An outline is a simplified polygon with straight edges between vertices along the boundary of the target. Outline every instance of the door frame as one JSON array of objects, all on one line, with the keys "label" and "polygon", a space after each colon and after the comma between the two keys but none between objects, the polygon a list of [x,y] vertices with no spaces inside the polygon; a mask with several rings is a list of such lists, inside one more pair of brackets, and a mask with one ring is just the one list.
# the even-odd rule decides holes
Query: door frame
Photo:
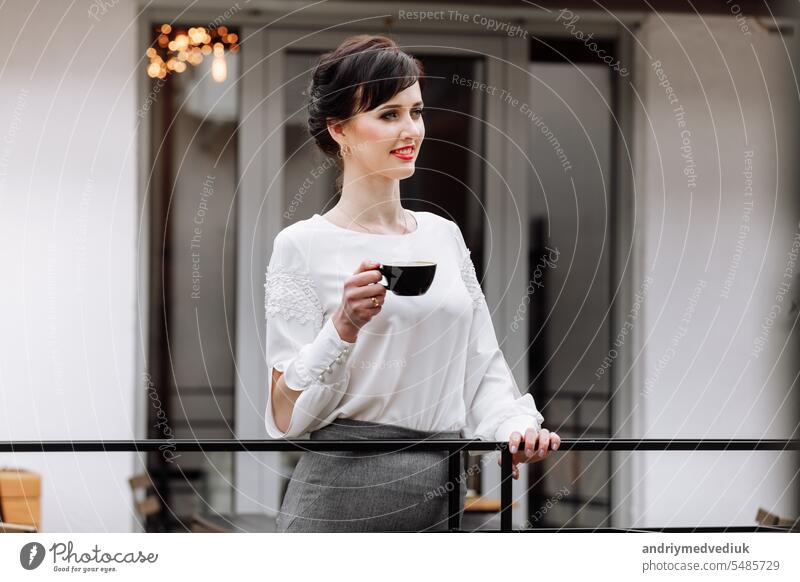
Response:
[{"label": "door frame", "polygon": [[[239,266],[237,328],[237,428],[240,438],[264,438],[263,416],[266,406],[266,390],[245,394],[245,386],[266,387],[266,372],[263,346],[264,320],[258,316],[263,292],[263,279],[275,236],[283,227],[283,186],[280,170],[283,163],[284,145],[282,127],[285,105],[281,87],[285,82],[285,59],[276,57],[288,49],[331,50],[351,31],[334,33],[310,28],[262,29],[242,27],[250,49],[243,49],[244,74],[242,92],[243,111],[252,113],[240,132],[240,249]],[[526,221],[529,213],[528,168],[516,162],[520,151],[529,151],[529,128],[516,122],[514,111],[497,99],[486,99],[484,123],[493,130],[485,133],[487,171],[485,177],[484,280],[482,284],[501,346],[518,385],[525,392],[529,376],[526,340],[528,320],[524,320],[519,333],[505,336],[527,284],[526,262],[529,237]],[[624,305],[628,305],[642,271],[640,241],[633,224],[634,185],[627,165],[634,136],[632,84],[620,78],[616,86],[621,137],[617,131],[614,162],[617,172],[612,182],[620,211],[611,251],[616,257],[617,272],[610,273],[619,290],[611,311],[612,331],[624,324]],[[398,44],[412,52],[421,49],[430,54],[484,54],[486,84],[507,88],[510,93],[529,100],[528,40],[520,37],[430,30],[414,32],[400,31],[391,34]],[[280,469],[275,459],[261,458],[258,463],[237,463],[237,510],[278,508]],[[633,395],[640,371],[634,354],[640,353],[641,341],[635,334],[618,359],[620,368],[630,372],[612,380],[616,387],[613,427],[617,437],[631,436],[635,430],[636,408]],[[612,477],[613,526],[628,524],[638,499],[628,496],[637,465],[615,455]],[[635,51],[624,23],[596,27],[617,40],[621,54],[632,63]],[[514,512],[514,523],[526,520],[525,493],[526,478],[513,483],[515,497],[524,500]],[[487,492],[499,491],[499,476],[487,471],[483,483]],[[551,25],[529,21],[528,30],[554,33]],[[635,244],[633,257],[623,257],[625,240]],[[262,412],[253,424],[252,405]],[[270,106],[256,107],[268,99]],[[253,164],[256,171],[245,172]],[[266,177],[276,177],[270,185]]]},{"label": "door frame", "polygon": [[[276,79],[283,79],[284,59],[268,57],[302,35],[292,48],[333,48],[346,27],[348,35],[366,32],[387,33],[372,2],[346,4],[347,14],[358,12],[364,19],[353,18],[350,24],[337,27],[339,34],[324,31],[331,21],[322,13],[305,12],[301,27],[283,18],[284,28],[277,28],[271,15],[239,12],[228,20],[242,32],[242,75],[241,102],[243,115],[238,138],[239,153],[237,286],[236,331],[236,425],[238,438],[265,438],[263,418],[266,401],[266,372],[264,350],[263,282],[273,238],[283,227],[280,208],[283,197],[265,196],[268,177],[276,174],[283,156],[283,131],[262,147],[265,128],[281,126],[284,102],[280,92],[273,93]],[[485,261],[483,288],[497,330],[508,329],[527,283],[525,270],[520,268],[528,245],[528,231],[519,219],[528,215],[527,196],[518,195],[513,199],[504,193],[527,193],[527,167],[511,162],[521,149],[529,150],[527,127],[511,122],[509,109],[496,99],[486,99],[486,120],[496,131],[487,132],[485,152],[489,169],[486,176],[484,197],[488,222],[484,231]],[[487,83],[508,87],[511,93],[528,100],[528,40],[453,22],[436,25],[398,21],[389,34],[402,45],[441,45],[451,39],[451,47],[439,47],[442,54],[465,54],[464,45],[476,53],[491,54],[496,58],[486,58]],[[641,263],[641,238],[633,223],[634,181],[624,164],[633,151],[634,163],[638,160],[639,122],[631,81],[617,84],[621,137],[616,149],[619,172],[613,184],[619,195],[618,241],[635,244],[633,256],[626,256],[621,248],[613,247],[621,271],[611,275],[619,285],[618,304],[627,305],[645,268]],[[235,461],[237,511],[277,511],[279,468],[269,453],[241,453]],[[146,189],[150,157],[148,123],[138,127],[141,231],[139,241],[139,348],[137,366],[140,378],[145,371],[149,267],[143,241],[147,241],[149,200]],[[632,436],[638,425],[634,391],[642,376],[638,359],[642,342],[635,332],[618,359],[619,368],[630,371],[616,381],[618,397],[615,401],[615,437]],[[636,51],[630,36],[644,15],[637,12],[617,21],[600,15],[593,19],[592,28],[618,40],[621,54],[631,64]],[[148,45],[147,25],[154,20],[184,20],[211,21],[219,15],[208,9],[189,10],[158,6],[142,11],[139,33],[143,52]],[[612,526],[625,526],[637,501],[621,492],[631,490],[637,457],[632,464],[620,457],[613,473],[619,502]],[[522,329],[504,342],[502,333],[497,333],[504,353],[520,388],[524,390],[529,379],[525,340],[528,336],[525,320]],[[534,35],[565,36],[564,30],[547,16],[526,8],[516,11],[506,10],[496,16],[516,21]],[[135,400],[136,428],[144,427],[145,397]],[[613,330],[624,323],[624,309],[612,309]],[[148,90],[147,79],[139,82],[138,91],[142,101]],[[282,184],[274,183],[269,191],[283,192]],[[497,11],[485,6],[486,16]],[[331,3],[323,6],[340,13]],[[257,106],[268,98],[270,106]],[[513,485],[523,487],[524,478]]]}]

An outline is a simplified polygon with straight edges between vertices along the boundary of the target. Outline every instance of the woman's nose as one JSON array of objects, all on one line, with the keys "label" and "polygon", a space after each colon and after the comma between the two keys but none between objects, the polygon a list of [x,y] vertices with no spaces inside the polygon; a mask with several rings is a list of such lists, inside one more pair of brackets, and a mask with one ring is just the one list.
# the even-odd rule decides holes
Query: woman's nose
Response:
[{"label": "woman's nose", "polygon": [[421,135],[421,131],[419,126],[416,121],[409,117],[407,117],[403,126],[401,133],[401,138],[419,138]]}]

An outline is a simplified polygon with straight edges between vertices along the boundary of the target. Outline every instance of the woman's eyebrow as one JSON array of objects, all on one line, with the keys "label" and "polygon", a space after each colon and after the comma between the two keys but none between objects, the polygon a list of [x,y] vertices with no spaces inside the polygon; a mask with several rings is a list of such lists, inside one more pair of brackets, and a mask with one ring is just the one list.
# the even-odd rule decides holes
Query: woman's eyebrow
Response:
[{"label": "woman's eyebrow", "polygon": [[[378,110],[380,110],[388,108],[400,108],[403,106],[400,104],[387,104],[378,108]],[[422,106],[425,104],[421,101],[415,103],[410,107]]]}]

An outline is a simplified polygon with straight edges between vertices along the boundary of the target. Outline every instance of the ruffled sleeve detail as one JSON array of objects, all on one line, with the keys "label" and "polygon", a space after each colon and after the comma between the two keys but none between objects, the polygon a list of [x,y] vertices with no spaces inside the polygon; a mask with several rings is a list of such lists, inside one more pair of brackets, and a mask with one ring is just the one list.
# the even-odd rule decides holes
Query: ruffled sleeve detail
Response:
[{"label": "ruffled sleeve detail", "polygon": [[[355,345],[342,339],[330,317],[326,320],[315,282],[308,268],[308,263],[298,244],[294,242],[286,228],[276,236],[266,275],[265,290],[266,333],[265,340],[268,385],[265,426],[271,438],[286,438],[297,437],[314,429],[342,398],[348,386],[350,375],[348,363]],[[279,428],[273,414],[272,398],[273,386],[273,369],[283,373],[284,382],[288,388],[301,393],[295,402],[288,428],[284,431]]]},{"label": "ruffled sleeve detail", "polygon": [[303,323],[311,322],[315,330],[322,329],[324,311],[318,295],[314,281],[307,271],[292,270],[282,265],[270,265],[266,275],[265,290],[265,318],[278,316],[286,320],[295,319]]},{"label": "ruffled sleeve detail", "polygon": [[473,308],[479,307],[481,300],[485,299],[480,283],[477,279],[476,272],[471,256],[471,251],[467,249],[466,254],[463,258],[461,268],[461,275],[465,286],[473,302]]}]

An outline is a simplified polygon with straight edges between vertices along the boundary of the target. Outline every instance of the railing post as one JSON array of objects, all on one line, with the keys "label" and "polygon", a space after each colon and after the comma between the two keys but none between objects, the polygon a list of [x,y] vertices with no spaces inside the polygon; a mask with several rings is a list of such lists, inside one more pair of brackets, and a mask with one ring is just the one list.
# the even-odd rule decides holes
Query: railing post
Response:
[{"label": "railing post", "polygon": [[513,493],[512,484],[512,455],[508,447],[508,443],[504,443],[501,448],[501,532],[512,532],[512,499]]},{"label": "railing post", "polygon": [[451,532],[459,531],[460,495],[460,483],[457,482],[456,476],[460,476],[460,448],[453,450],[449,450],[448,465],[448,480],[453,486],[448,493],[448,527]]}]

